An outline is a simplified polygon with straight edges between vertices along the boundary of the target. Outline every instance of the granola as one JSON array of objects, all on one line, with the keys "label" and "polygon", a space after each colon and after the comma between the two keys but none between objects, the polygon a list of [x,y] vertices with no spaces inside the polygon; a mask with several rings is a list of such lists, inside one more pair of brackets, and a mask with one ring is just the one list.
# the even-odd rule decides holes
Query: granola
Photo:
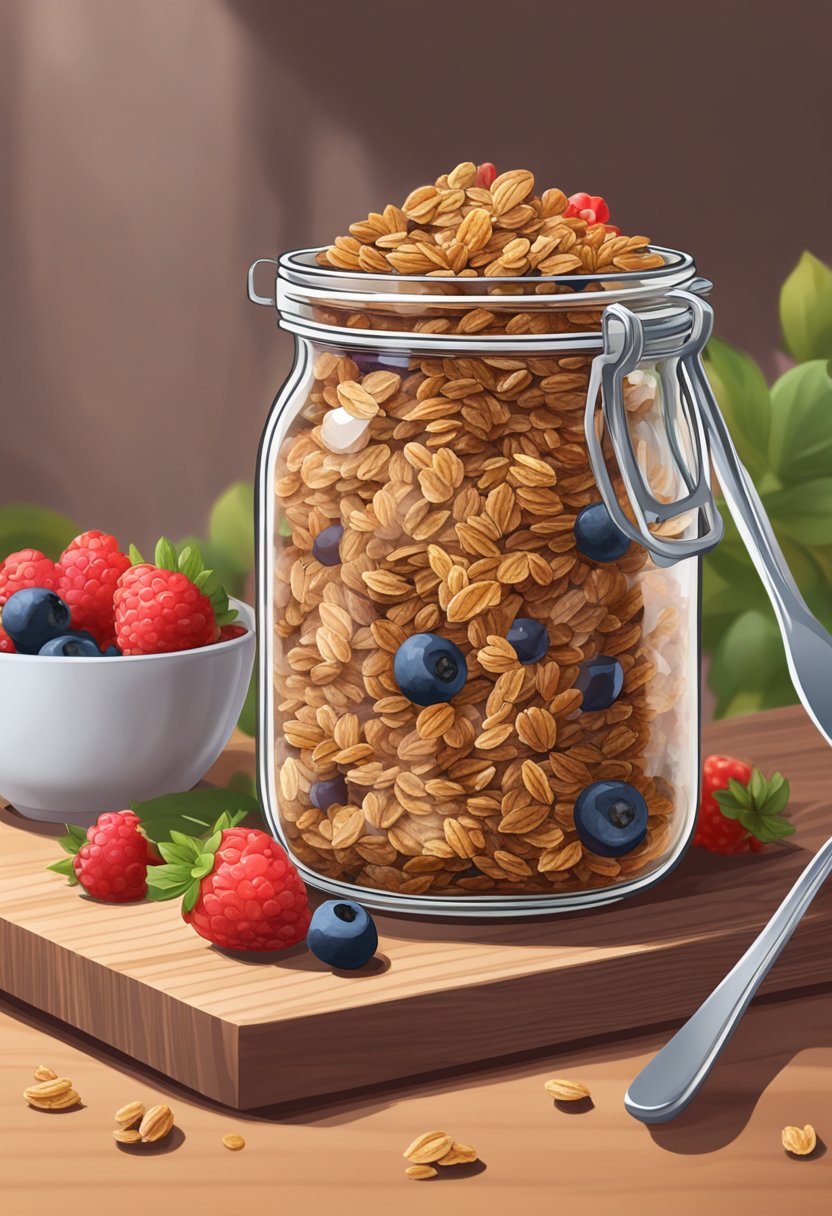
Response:
[{"label": "granola", "polygon": [[[657,568],[637,544],[613,562],[593,562],[575,546],[577,513],[599,499],[583,430],[591,355],[576,350],[544,355],[474,353],[458,357],[355,353],[319,346],[301,407],[279,451],[275,476],[276,543],[274,588],[276,758],[282,827],[295,857],[323,876],[405,895],[495,893],[557,894],[607,887],[656,868],[674,840],[689,789],[679,788],[677,744],[692,728],[687,692],[692,602],[687,574]],[[523,170],[497,177],[489,190],[470,182],[472,166],[465,165],[352,228],[318,259],[340,269],[444,277],[589,273],[656,266],[646,238],[629,238],[569,216],[560,190],[533,195],[534,178]],[[343,328],[470,334],[570,332],[598,327],[598,309],[511,311],[509,291],[490,310],[427,296],[419,314],[319,313]],[[621,857],[590,852],[575,832],[573,805],[582,788],[602,780],[626,781],[645,798],[649,814],[644,842]],[[468,679],[449,701],[421,707],[403,695],[394,675],[394,656],[408,637],[436,632],[462,652]],[[624,393],[639,462],[657,496],[673,492],[655,425],[661,409],[655,377],[639,370],[626,379]],[[577,683],[584,662],[603,655],[618,660],[624,687],[610,707],[586,713]],[[545,623],[548,646],[538,662],[522,662],[506,635],[518,616]],[[321,808],[309,792],[341,775],[346,797]],[[544,293],[571,293],[569,286],[542,283]]]}]

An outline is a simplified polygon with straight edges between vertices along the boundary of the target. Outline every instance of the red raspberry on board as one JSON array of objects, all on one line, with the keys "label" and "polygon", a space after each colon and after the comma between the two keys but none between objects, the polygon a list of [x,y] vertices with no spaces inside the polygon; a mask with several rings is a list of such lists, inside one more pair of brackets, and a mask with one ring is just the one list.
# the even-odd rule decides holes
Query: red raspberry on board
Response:
[{"label": "red raspberry on board", "polygon": [[35,549],[28,548],[8,555],[0,567],[0,609],[11,596],[23,588],[40,587],[50,590],[55,590],[56,572],[55,563],[41,552]]},{"label": "red raspberry on board", "polygon": [[55,589],[71,609],[71,624],[73,629],[86,629],[94,636],[102,650],[115,641],[114,608],[113,598],[118,579],[131,565],[130,558],[121,551],[114,536],[98,531],[88,531],[76,537],[65,550],[57,564],[57,580]]},{"label": "red raspberry on board", "polygon": [[790,791],[789,782],[778,772],[767,780],[758,769],[732,757],[711,754],[704,762],[701,799],[693,843],[712,852],[727,855],[761,851],[764,845],[794,832],[794,826],[781,816],[788,803]]},{"label": "red raspberry on board", "polygon": [[183,896],[182,915],[198,934],[219,947],[239,951],[273,951],[289,947],[305,940],[310,918],[307,894],[299,873],[281,845],[262,830],[238,826],[240,814],[221,816],[210,839],[201,841],[177,833],[175,842],[159,844],[166,864],[148,875],[150,898],[158,901]]},{"label": "red raspberry on board", "polygon": [[152,846],[142,831],[140,819],[132,810],[106,812],[99,816],[95,824],[88,829],[67,825],[69,835],[58,841],[71,856],[54,863],[49,869],[66,875],[73,884],[79,883],[90,896],[104,902],[125,903],[143,899],[147,893],[147,867],[161,864]]}]

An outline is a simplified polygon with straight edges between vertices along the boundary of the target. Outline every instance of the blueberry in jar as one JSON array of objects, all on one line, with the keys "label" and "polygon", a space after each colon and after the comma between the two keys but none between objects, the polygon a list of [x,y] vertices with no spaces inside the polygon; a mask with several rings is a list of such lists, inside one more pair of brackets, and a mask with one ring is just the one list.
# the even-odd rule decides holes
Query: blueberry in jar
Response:
[{"label": "blueberry in jar", "polygon": [[41,648],[38,653],[43,656],[76,657],[102,657],[102,653],[94,637],[86,631],[70,631],[45,643]]},{"label": "blueberry in jar", "polygon": [[364,375],[379,370],[392,370],[399,371],[408,370],[410,363],[410,357],[405,354],[382,353],[375,351],[355,351],[350,356]]},{"label": "blueberry in jar", "polygon": [[574,685],[582,694],[581,711],[586,712],[603,710],[611,706],[621,694],[624,680],[624,672],[618,660],[610,656],[600,655],[595,658],[584,660],[580,665],[579,674]]},{"label": "blueberry in jar", "polygon": [[378,944],[378,936],[375,924],[368,912],[357,902],[346,900],[331,900],[320,905],[313,914],[307,934],[307,945],[313,955],[328,966],[343,970],[356,970],[366,965],[374,957]]},{"label": "blueberry in jar", "polygon": [[37,654],[47,642],[68,632],[70,625],[70,610],[65,601],[52,591],[38,587],[20,589],[9,598],[2,610],[2,626],[14,642],[18,654]]},{"label": "blueberry in jar", "polygon": [[549,640],[546,628],[543,623],[530,618],[519,617],[514,620],[507,633],[506,639],[514,649],[521,664],[530,664],[538,662],[543,659],[549,647]]},{"label": "blueberry in jar", "polygon": [[349,800],[346,782],[343,776],[339,774],[334,778],[318,781],[312,784],[309,791],[309,799],[313,806],[322,811],[326,811],[330,806],[335,805],[346,806]]},{"label": "blueberry in jar", "polygon": [[641,793],[632,786],[622,781],[606,780],[593,783],[582,790],[575,802],[574,811],[575,828],[584,847],[590,851],[604,857],[618,857],[630,852],[643,842],[646,834],[648,813],[647,805]]},{"label": "blueberry in jar", "polygon": [[465,658],[460,649],[447,639],[432,633],[419,633],[408,637],[399,647],[394,658],[394,677],[401,693],[413,703],[424,707],[449,701],[461,690],[467,680],[467,666]]},{"label": "blueberry in jar", "polygon": [[313,556],[324,566],[334,566],[341,563],[340,544],[344,530],[342,526],[337,523],[322,530],[314,539],[312,549]]},{"label": "blueberry in jar", "polygon": [[576,546],[583,555],[599,562],[611,562],[619,559],[627,552],[630,542],[613,521],[604,502],[596,502],[585,507],[579,512],[574,527]]}]

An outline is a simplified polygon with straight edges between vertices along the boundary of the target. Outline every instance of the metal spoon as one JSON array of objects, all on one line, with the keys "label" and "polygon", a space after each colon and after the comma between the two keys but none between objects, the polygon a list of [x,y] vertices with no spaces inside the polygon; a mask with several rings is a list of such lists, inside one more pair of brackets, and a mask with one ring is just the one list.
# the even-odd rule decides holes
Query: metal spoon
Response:
[{"label": "metal spoon", "polygon": [[637,1076],[630,1085],[624,1100],[625,1107],[632,1116],[647,1124],[669,1122],[682,1112],[696,1095],[735,1029],[760,984],[783,949],[818,891],[832,870],[832,841],[830,837],[805,868],[783,901],[749,949],[697,1011]]}]

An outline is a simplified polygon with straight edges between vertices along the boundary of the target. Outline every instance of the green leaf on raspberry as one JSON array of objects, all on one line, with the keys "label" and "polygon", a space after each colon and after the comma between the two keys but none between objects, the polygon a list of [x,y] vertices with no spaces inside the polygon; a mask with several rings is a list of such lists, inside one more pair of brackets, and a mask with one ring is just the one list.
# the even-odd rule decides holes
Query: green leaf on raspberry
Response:
[{"label": "green leaf on raspberry", "polygon": [[223,830],[237,826],[247,815],[246,809],[230,810],[226,808],[245,796],[240,791],[224,790],[190,791],[190,794],[171,796],[186,801],[193,795],[201,795],[205,804],[204,795],[224,795],[226,804],[210,826],[207,838],[198,834],[189,835],[177,828],[169,828],[170,839],[158,842],[158,849],[166,864],[148,868],[148,899],[158,902],[182,897],[184,912],[190,912],[197,901],[201,880],[212,872],[216,852],[220,845]]},{"label": "green leaf on raspberry", "polygon": [[157,567],[161,569],[165,569],[175,571],[179,569],[177,552],[175,547],[169,539],[163,536],[158,541],[155,548],[154,560]]},{"label": "green leaf on raspberry", "polygon": [[130,544],[128,548],[128,555],[132,565],[146,564],[144,558],[141,553],[135,545]]},{"label": "green leaf on raspberry", "polygon": [[65,857],[47,866],[48,870],[52,871],[68,878],[71,886],[78,885],[78,880],[75,874],[71,857]]},{"label": "green leaf on raspberry", "polygon": [[783,815],[790,797],[790,784],[778,771],[767,780],[756,766],[752,771],[747,787],[733,778],[729,780],[728,788],[714,791],[714,796],[723,815],[727,818],[739,822],[750,834],[763,843],[770,843],[795,833],[795,828]]}]

